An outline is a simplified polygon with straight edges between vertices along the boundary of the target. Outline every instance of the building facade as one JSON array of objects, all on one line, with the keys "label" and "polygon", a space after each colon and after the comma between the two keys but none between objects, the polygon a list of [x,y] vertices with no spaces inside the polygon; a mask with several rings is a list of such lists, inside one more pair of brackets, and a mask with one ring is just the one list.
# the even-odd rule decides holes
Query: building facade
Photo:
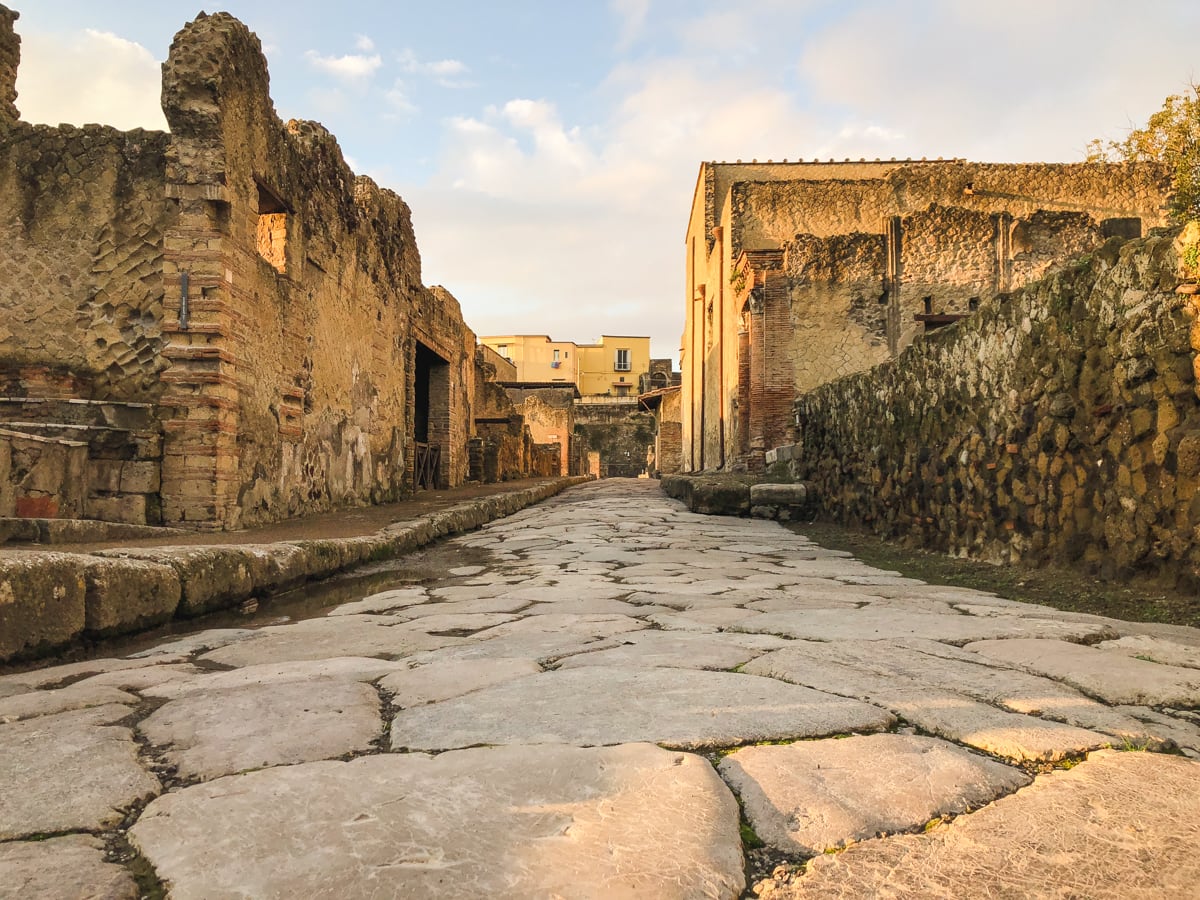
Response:
[{"label": "building facade", "polygon": [[683,470],[762,468],[766,450],[789,441],[796,395],[887,361],[926,331],[946,325],[1040,277],[1068,259],[1094,249],[1111,236],[1133,237],[1164,223],[1170,182],[1164,169],[1144,164],[1008,165],[912,160],[846,163],[702,163],[689,218],[685,250],[685,327],[681,346]]},{"label": "building facade", "polygon": [[491,335],[479,337],[479,342],[515,365],[517,375],[515,382],[549,384],[561,383],[574,384],[582,396],[637,396],[644,379],[650,372],[650,338],[646,336],[602,336],[598,343],[586,344],[553,340],[545,335]]},{"label": "building facade", "polygon": [[267,67],[258,38],[229,14],[201,15],[177,33],[163,68],[162,101],[170,132],[34,125],[21,121],[14,101],[20,45],[13,12],[0,5],[0,515],[89,518],[227,530],[337,507],[402,499],[418,488],[456,486],[467,478],[476,376],[475,337],[449,291],[424,285],[409,208],[399,196],[350,171],[334,137],[316,122],[278,119],[269,93]]}]

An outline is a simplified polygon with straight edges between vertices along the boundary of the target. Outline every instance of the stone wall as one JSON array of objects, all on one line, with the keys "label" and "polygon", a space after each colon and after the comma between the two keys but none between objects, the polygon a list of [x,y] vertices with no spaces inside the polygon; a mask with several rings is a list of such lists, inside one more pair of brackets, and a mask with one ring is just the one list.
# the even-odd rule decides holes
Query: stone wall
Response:
[{"label": "stone wall", "polygon": [[1180,244],[1173,234],[1124,242],[1115,238],[1085,259],[946,329],[920,339],[891,363],[819,387],[796,400],[800,442],[778,454],[787,475],[813,483],[824,515],[921,546],[992,561],[1076,562],[1111,576],[1137,572],[1161,575],[1200,588],[1200,409],[1196,380],[1199,341],[1196,294],[1176,293],[1176,287],[1197,273],[1180,270]]},{"label": "stone wall", "polygon": [[690,216],[687,247],[682,424],[685,470],[760,469],[767,449],[788,439],[794,395],[893,358],[919,335],[977,310],[1114,235],[1137,236],[1162,223],[1170,185],[1165,168],[1147,164],[982,164],[954,161],[813,164],[704,164]]},{"label": "stone wall", "polygon": [[16,81],[20,57],[20,39],[14,29],[14,24],[19,14],[0,4],[0,128],[19,120],[19,113],[15,104],[17,98]]},{"label": "stone wall", "polygon": [[83,398],[152,403],[162,394],[161,374],[170,364],[164,355],[162,258],[164,233],[175,224],[174,205],[164,195],[165,156],[169,135],[142,131],[123,132],[102,126],[56,128],[17,123],[0,130],[0,330],[0,374],[9,389],[24,395],[33,370],[49,364],[66,379],[64,386]]},{"label": "stone wall", "polygon": [[600,454],[600,477],[636,477],[646,472],[648,451],[652,452],[655,444],[656,424],[654,415],[644,409],[635,401],[627,404],[607,403],[589,403],[585,401],[576,404],[575,433],[582,447]]},{"label": "stone wall", "polygon": [[[177,34],[163,69],[163,106],[171,133],[123,132],[99,126],[50,128],[6,121],[0,110],[0,397],[146,403],[153,407],[161,477],[153,505],[165,522],[203,528],[236,528],[335,507],[401,499],[414,489],[416,456],[439,460],[425,481],[439,487],[459,485],[468,477],[468,441],[473,432],[475,339],[449,291],[424,285],[409,208],[400,197],[349,170],[335,139],[316,122],[279,121],[270,98],[266,64],[258,38],[229,14],[201,15]],[[0,8],[0,95],[5,95],[18,59],[11,14]],[[89,469],[106,491],[125,480],[91,460]],[[118,458],[142,460],[136,447]]]}]

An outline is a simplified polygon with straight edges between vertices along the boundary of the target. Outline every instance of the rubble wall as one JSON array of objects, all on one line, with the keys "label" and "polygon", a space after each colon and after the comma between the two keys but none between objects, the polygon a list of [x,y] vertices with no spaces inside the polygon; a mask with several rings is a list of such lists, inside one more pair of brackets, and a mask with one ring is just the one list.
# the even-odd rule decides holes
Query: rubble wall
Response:
[{"label": "rubble wall", "polygon": [[1198,244],[1196,230],[1185,240],[1161,235],[1125,242],[1115,238],[1081,261],[948,328],[918,340],[891,363],[821,386],[797,399],[799,442],[778,452],[792,477],[814,483],[823,515],[920,546],[992,561],[1066,561],[1112,575],[1143,571],[1200,587],[1200,405],[1196,387],[1197,295],[1175,291],[1197,273],[1181,267],[1181,248]]}]

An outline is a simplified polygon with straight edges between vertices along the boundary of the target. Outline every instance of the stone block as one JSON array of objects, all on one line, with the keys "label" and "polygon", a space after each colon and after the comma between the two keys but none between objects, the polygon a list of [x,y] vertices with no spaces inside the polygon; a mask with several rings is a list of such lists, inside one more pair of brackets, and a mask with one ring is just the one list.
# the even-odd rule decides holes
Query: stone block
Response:
[{"label": "stone block", "polygon": [[189,617],[232,606],[251,595],[256,587],[251,573],[259,563],[253,555],[238,547],[211,546],[190,548],[178,547],[147,550],[124,550],[98,551],[97,556],[114,559],[139,559],[170,566],[178,575],[181,587],[180,601],[177,610],[179,615]]},{"label": "stone block", "polygon": [[102,492],[115,493],[121,491],[121,470],[122,464],[121,460],[103,459],[92,459],[88,464],[90,490],[94,492]]},{"label": "stone block", "polygon": [[181,581],[175,570],[170,566],[143,560],[88,558],[85,574],[86,591],[85,612],[85,630],[89,635],[102,636],[129,632],[158,625],[173,618],[181,596]]},{"label": "stone block", "polygon": [[86,515],[91,518],[120,523],[142,525],[147,524],[147,506],[145,494],[127,494],[113,497],[88,497],[86,507]]},{"label": "stone block", "polygon": [[161,484],[160,473],[160,464],[156,461],[128,461],[121,466],[120,477],[120,491],[127,493],[142,494],[158,492]]},{"label": "stone block", "polygon": [[777,484],[757,484],[750,487],[749,497],[752,506],[783,506],[796,507],[805,505],[808,501],[808,486],[803,483],[779,483]]},{"label": "stone block", "polygon": [[13,553],[0,558],[0,660],[8,660],[68,643],[81,634],[85,624],[85,561],[77,555],[56,553]]}]

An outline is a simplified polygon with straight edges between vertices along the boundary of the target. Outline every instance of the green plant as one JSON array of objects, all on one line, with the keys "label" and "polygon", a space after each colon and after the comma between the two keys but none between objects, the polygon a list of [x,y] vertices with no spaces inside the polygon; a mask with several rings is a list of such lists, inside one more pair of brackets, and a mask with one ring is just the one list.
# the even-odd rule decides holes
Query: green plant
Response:
[{"label": "green plant", "polygon": [[1173,217],[1179,222],[1200,218],[1200,86],[1191,83],[1186,93],[1167,96],[1161,109],[1150,116],[1145,127],[1132,129],[1123,141],[1104,141],[1097,139],[1090,142],[1087,149],[1087,160],[1091,162],[1113,161],[1160,162],[1171,170],[1175,195],[1172,206]]}]

